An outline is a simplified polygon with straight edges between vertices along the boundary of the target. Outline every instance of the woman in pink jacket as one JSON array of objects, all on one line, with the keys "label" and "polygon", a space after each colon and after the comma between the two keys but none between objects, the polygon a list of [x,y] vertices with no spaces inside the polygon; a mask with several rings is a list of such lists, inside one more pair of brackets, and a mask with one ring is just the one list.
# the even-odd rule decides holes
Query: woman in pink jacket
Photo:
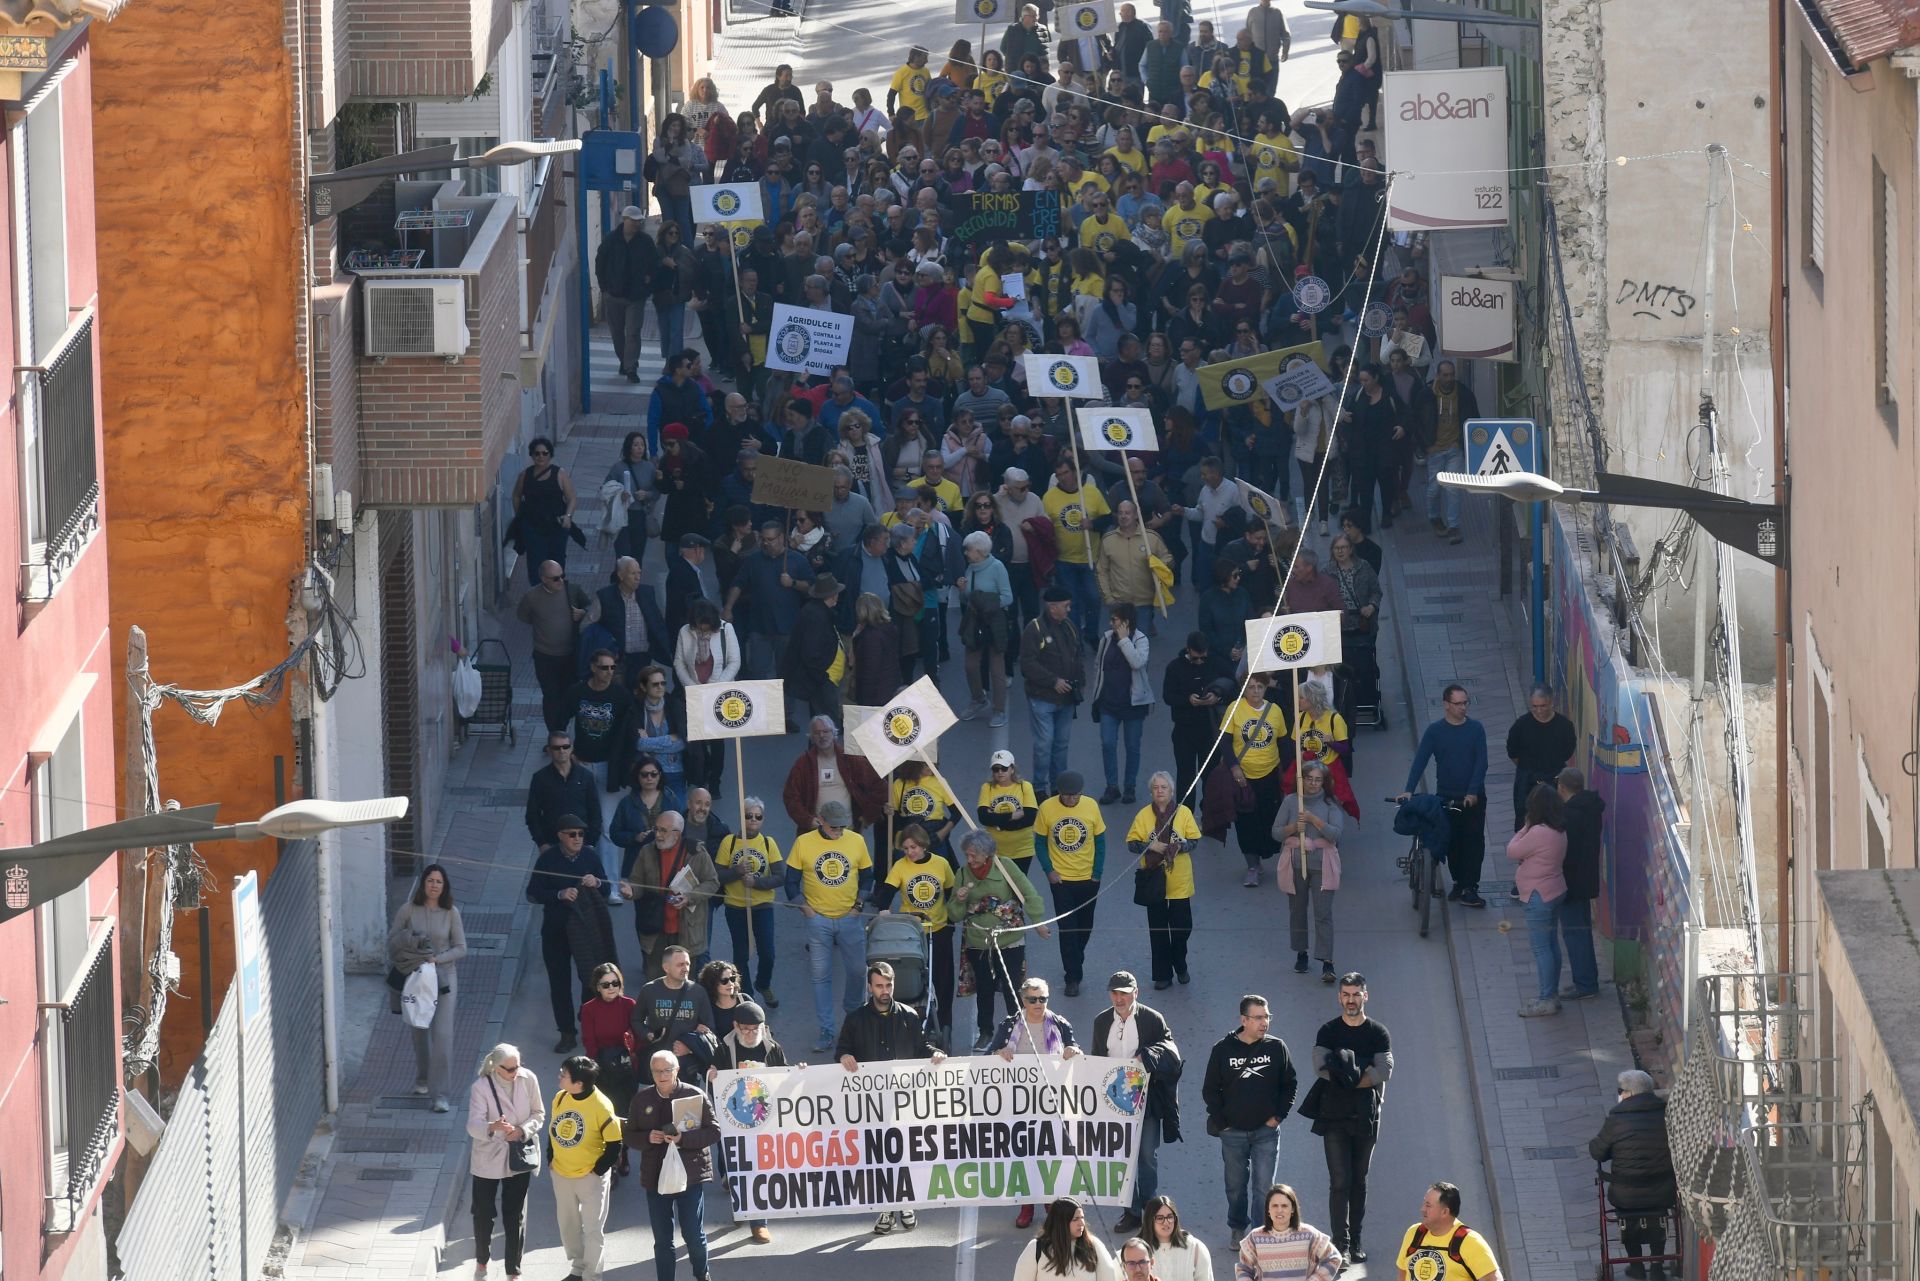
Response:
[{"label": "woman in pink jacket", "polygon": [[1563,873],[1567,844],[1560,798],[1552,786],[1540,785],[1528,796],[1524,824],[1507,845],[1507,855],[1515,864],[1516,891],[1524,909],[1539,985],[1538,999],[1521,1007],[1518,1013],[1523,1018],[1551,1016],[1560,1013],[1559,988],[1561,961],[1555,922],[1568,888]]}]

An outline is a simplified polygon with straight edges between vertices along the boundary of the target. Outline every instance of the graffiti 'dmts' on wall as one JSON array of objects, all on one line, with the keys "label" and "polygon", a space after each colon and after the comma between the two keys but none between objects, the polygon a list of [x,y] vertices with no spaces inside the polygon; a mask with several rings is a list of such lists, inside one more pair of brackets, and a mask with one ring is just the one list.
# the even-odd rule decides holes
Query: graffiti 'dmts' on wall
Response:
[{"label": "graffiti 'dmts' on wall", "polygon": [[1624,309],[1634,316],[1658,321],[1686,319],[1698,305],[1697,298],[1681,285],[1622,277],[1616,288],[1613,301],[1615,307]]}]

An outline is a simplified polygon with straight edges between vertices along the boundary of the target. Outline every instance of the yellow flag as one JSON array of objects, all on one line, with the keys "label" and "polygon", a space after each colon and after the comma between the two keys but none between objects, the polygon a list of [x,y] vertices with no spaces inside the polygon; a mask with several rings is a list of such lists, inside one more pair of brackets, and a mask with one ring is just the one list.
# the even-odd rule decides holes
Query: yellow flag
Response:
[{"label": "yellow flag", "polygon": [[1289,358],[1302,354],[1324,367],[1325,357],[1321,345],[1315,342],[1227,360],[1201,366],[1195,372],[1200,383],[1204,405],[1210,409],[1225,409],[1252,402],[1261,396],[1266,383],[1283,372]]}]

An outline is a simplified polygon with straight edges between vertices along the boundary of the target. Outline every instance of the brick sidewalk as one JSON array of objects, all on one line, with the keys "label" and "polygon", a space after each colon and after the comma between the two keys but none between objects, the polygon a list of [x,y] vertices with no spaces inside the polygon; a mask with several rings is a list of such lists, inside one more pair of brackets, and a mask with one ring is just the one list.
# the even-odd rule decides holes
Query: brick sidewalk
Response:
[{"label": "brick sidewalk", "polygon": [[1522,1021],[1515,1012],[1538,990],[1521,909],[1506,896],[1513,882],[1504,847],[1511,834],[1512,766],[1503,752],[1507,728],[1525,711],[1531,664],[1530,638],[1523,614],[1527,579],[1524,559],[1516,568],[1513,599],[1500,598],[1493,499],[1466,499],[1461,515],[1465,541],[1457,547],[1434,535],[1424,519],[1424,480],[1415,480],[1414,509],[1378,537],[1386,550],[1384,587],[1400,650],[1411,741],[1440,713],[1440,689],[1451,680],[1465,685],[1489,739],[1486,911],[1447,906],[1448,946],[1462,1022],[1473,1052],[1469,1068],[1493,1208],[1467,1207],[1463,1217],[1491,1230],[1505,1275],[1536,1281],[1588,1281],[1599,1265],[1598,1202],[1587,1144],[1616,1100],[1615,1076],[1633,1066],[1623,1012],[1603,948],[1599,948],[1603,989],[1598,1000],[1565,1003],[1560,1016]]},{"label": "brick sidewalk", "polygon": [[[460,965],[461,997],[452,1058],[453,1112],[434,1115],[430,1099],[410,1094],[415,1068],[409,1030],[385,1010],[350,1009],[345,1018],[376,1019],[360,1069],[342,1085],[342,1109],[315,1136],[304,1171],[283,1209],[284,1229],[292,1233],[282,1274],[291,1281],[408,1281],[437,1275],[448,1223],[465,1211],[469,1184],[464,1085],[483,1052],[501,1040],[507,1008],[533,935],[523,893],[531,860],[522,820],[527,781],[541,763],[544,742],[527,628],[512,619],[511,608],[526,587],[520,570],[505,610],[487,620],[482,630],[505,641],[514,666],[517,743],[475,733],[460,747],[449,767],[443,819],[428,848],[459,877],[461,908],[470,951]],[[612,464],[623,434],[638,424],[659,361],[642,361],[643,382],[600,412],[578,418],[557,450],[557,462],[579,478],[581,524],[588,530],[599,526],[598,481]],[[612,550],[590,535],[588,547],[569,556],[568,571],[579,582],[598,586],[611,569]]]}]

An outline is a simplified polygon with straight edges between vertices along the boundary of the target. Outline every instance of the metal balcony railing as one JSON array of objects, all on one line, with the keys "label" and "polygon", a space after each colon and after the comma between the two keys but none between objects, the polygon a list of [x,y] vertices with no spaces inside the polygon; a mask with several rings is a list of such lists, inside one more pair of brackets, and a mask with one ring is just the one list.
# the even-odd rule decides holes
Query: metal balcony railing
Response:
[{"label": "metal balcony railing", "polygon": [[27,480],[38,487],[37,508],[43,514],[42,535],[28,544],[23,596],[30,601],[49,599],[100,524],[100,488],[95,444],[93,312],[89,310],[73,325],[44,363],[21,371],[38,384],[33,401],[39,445],[39,472]]},{"label": "metal balcony railing", "polygon": [[528,197],[530,212],[524,222],[526,269],[526,284],[522,332],[531,335],[539,318],[541,305],[549,278],[556,265],[554,260],[564,231],[561,200],[565,185],[556,157],[544,157],[539,161],[535,183]]},{"label": "metal balcony railing", "polygon": [[1754,1281],[1896,1281],[1896,1227],[1891,1220],[1874,1220],[1866,1192],[1871,1164],[1863,1106],[1848,1106],[1830,1092],[1837,1077],[1833,1060],[1815,1057],[1811,1011],[1800,1002],[1801,975],[1717,975],[1703,977],[1697,984],[1687,1060],[1668,1102],[1669,1142],[1683,1205],[1697,1230],[1716,1241],[1714,1270]]},{"label": "metal balcony railing", "polygon": [[53,1086],[62,1093],[67,1130],[64,1179],[50,1189],[50,1225],[65,1230],[78,1223],[104,1174],[105,1161],[117,1136],[120,1098],[119,1017],[112,982],[114,951],[111,945],[112,925],[108,922],[96,936],[91,953],[64,1000],[46,1007],[54,1016],[54,1034],[60,1038],[61,1079]]}]

